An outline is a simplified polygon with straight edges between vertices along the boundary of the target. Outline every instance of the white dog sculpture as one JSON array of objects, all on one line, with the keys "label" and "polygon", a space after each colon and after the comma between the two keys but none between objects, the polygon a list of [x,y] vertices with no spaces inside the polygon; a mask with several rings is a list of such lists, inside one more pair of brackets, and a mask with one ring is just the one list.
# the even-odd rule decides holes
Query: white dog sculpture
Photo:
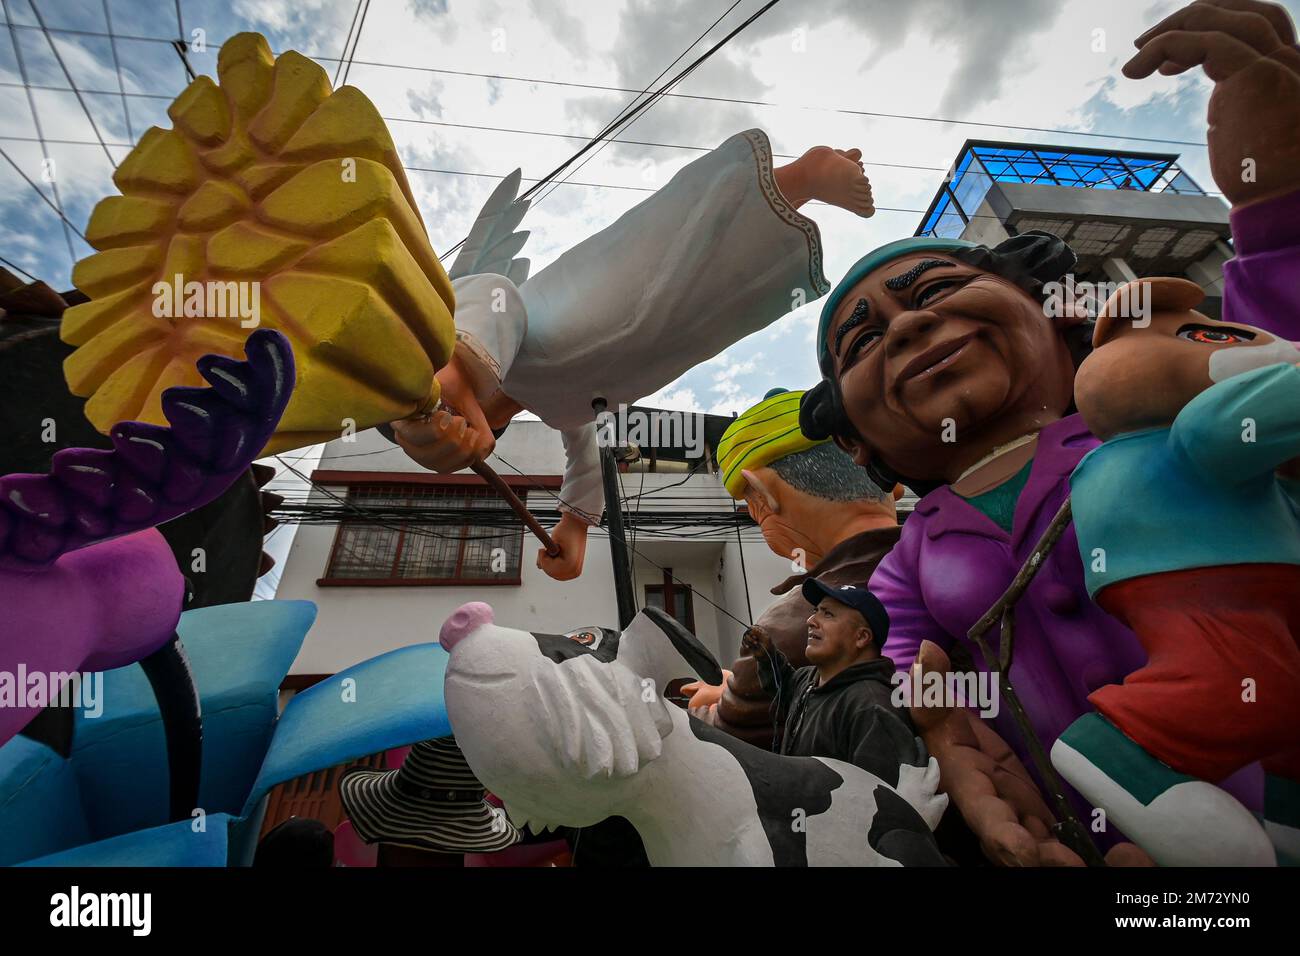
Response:
[{"label": "white dog sculpture", "polygon": [[709,653],[668,616],[648,608],[622,633],[594,627],[562,635],[538,634],[496,626],[490,606],[477,602],[463,605],[443,625],[439,640],[451,655],[444,681],[445,700],[455,736],[477,777],[504,802],[511,819],[536,831],[557,826],[591,826],[615,814],[627,818],[639,832],[652,865],[888,865],[944,865],[931,833],[948,801],[936,791],[939,770],[933,757],[926,768],[901,767],[897,790],[863,769],[832,759],[781,756],[747,745],[663,702],[664,683],[708,668]]}]

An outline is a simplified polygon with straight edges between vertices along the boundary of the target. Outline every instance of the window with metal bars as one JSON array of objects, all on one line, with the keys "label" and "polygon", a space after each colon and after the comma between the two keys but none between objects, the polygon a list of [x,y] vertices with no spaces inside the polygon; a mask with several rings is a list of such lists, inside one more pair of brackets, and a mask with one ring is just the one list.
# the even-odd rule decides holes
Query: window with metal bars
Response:
[{"label": "window with metal bars", "polygon": [[346,498],[352,509],[366,514],[340,522],[322,585],[447,585],[452,584],[519,585],[524,526],[505,501],[490,488],[425,485],[359,485],[349,487]]}]

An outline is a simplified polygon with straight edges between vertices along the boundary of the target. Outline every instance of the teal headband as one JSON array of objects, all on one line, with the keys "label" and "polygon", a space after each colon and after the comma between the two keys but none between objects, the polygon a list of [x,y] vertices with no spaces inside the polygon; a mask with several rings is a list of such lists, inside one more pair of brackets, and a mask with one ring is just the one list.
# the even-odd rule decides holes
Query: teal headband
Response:
[{"label": "teal headband", "polygon": [[817,332],[817,352],[819,364],[826,372],[825,364],[829,357],[828,333],[832,317],[850,290],[872,271],[884,264],[914,252],[928,251],[935,252],[952,252],[957,250],[978,248],[978,244],[966,240],[924,237],[913,237],[891,242],[877,248],[857,261],[839,283],[833,288],[822,309]]}]

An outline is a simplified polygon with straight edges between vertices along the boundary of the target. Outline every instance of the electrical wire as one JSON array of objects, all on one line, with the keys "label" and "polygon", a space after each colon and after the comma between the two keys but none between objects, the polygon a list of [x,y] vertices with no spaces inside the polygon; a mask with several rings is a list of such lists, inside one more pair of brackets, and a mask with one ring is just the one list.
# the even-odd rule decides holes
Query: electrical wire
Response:
[{"label": "electrical wire", "polygon": [[[663,93],[670,89],[714,53],[739,32],[780,1],[772,0],[755,15],[696,60],[687,68],[642,102],[638,102],[653,85],[687,53],[719,22],[738,5],[739,0],[735,0],[730,8],[675,59],[643,90],[638,92],[632,103],[623,109],[594,137],[564,162],[518,196],[515,202],[524,202],[578,160],[634,117],[650,108],[662,98]],[[468,239],[468,234],[439,257],[445,259],[462,247]],[[558,187],[553,187],[539,198],[539,202]],[[586,165],[585,161],[578,168]]]},{"label": "electrical wire", "polygon": [[43,17],[37,5],[35,0],[28,0],[29,6],[39,23],[44,36],[54,56],[92,128],[99,143],[113,168],[117,169],[117,164],[109,150],[81,92],[77,87],[47,28]]},{"label": "electrical wire", "polygon": [[[346,56],[353,32],[362,4],[363,0],[357,0],[352,20],[349,26],[343,47],[342,54]],[[338,61],[333,80],[332,86],[337,89],[339,85],[339,78],[343,63],[342,55]]]},{"label": "electrical wire", "polygon": [[0,262],[25,276],[33,282],[39,281],[30,273],[15,263],[0,255]]},{"label": "electrical wire", "polygon": [[[520,128],[461,123],[423,118],[385,115],[380,118],[389,123],[403,123],[551,138],[587,141],[593,137],[586,135]],[[714,147],[645,140],[634,140],[609,137],[604,142],[612,144],[702,152],[711,152]],[[865,159],[861,163],[869,167],[935,172],[946,172],[950,167]],[[172,95],[135,92],[119,92],[84,88],[86,94],[167,100],[175,99]],[[498,179],[504,174],[405,166],[405,170]],[[652,188],[599,183],[575,183],[566,179],[562,184],[588,186],[592,188],[616,188],[651,192]],[[48,138],[45,142],[90,146],[99,145],[96,141]],[[60,92],[72,92],[72,88],[45,84],[30,84],[31,89]],[[0,140],[37,142],[35,137],[3,135]],[[796,154],[773,151],[773,158],[796,159]],[[0,88],[24,88],[24,84],[0,81]],[[110,147],[132,148],[134,143],[107,142]],[[1205,195],[1222,196],[1220,192],[1205,190]],[[1080,135],[1073,131],[1056,131],[1068,135]],[[538,182],[542,180],[526,178],[525,182]]]},{"label": "electrical wire", "polygon": [[113,34],[111,15],[108,4],[108,0],[101,0],[104,15],[109,34],[111,54],[118,82],[119,94],[122,104],[129,139],[135,139],[132,127],[129,105],[126,95],[120,61],[116,44],[116,38]]},{"label": "electrical wire", "polygon": [[[0,147],[0,153],[27,183],[58,216],[64,225],[65,231],[69,228],[85,241],[85,237],[77,227],[71,223],[58,204],[51,201],[2,147]],[[68,249],[74,265],[76,261],[76,257],[71,245],[71,240],[68,236]]]},{"label": "electrical wire", "polygon": [[360,38],[369,9],[370,5],[370,0],[365,0],[365,6],[361,13],[353,42],[352,50],[347,59],[347,63],[344,69],[342,77],[342,84],[346,85],[350,74],[350,71],[356,51],[359,45]]},{"label": "electrical wire", "polygon": [[[630,546],[625,538],[619,538],[631,552],[669,577],[675,582],[681,584],[685,587],[691,587],[688,583],[671,574],[669,570],[646,556],[643,552]],[[699,596],[709,604],[746,629],[752,626],[734,615],[727,609],[700,592]],[[502,457],[497,451],[493,454],[498,460],[521,476],[527,478],[528,476]],[[559,502],[560,498],[548,489],[537,485],[541,491],[552,496]],[[610,538],[618,538],[607,526],[604,531]]]},{"label": "electrical wire", "polygon": [[[355,516],[366,519],[364,523],[395,531],[409,533],[413,535],[443,539],[454,538],[460,540],[482,540],[504,537],[501,535],[484,535],[469,537],[462,535],[447,535],[429,531],[416,531],[401,525],[389,525],[379,521],[372,520],[372,510],[359,507],[353,502],[339,496],[327,487],[306,475],[276,454],[275,458],[290,471],[319,491],[340,504],[349,512]],[[486,517],[485,509],[472,512],[475,518]],[[272,516],[278,518],[280,509],[272,509]],[[506,507],[502,507],[502,511],[514,514]],[[464,509],[465,516],[472,514],[468,509]],[[463,520],[461,524],[468,524],[468,520]],[[518,531],[522,535],[522,526]]]},{"label": "electrical wire", "polygon": [[[16,26],[9,9],[8,0],[0,0],[0,7],[3,11],[19,69],[20,77],[24,85],[36,132],[41,145],[42,154],[48,162],[50,158],[45,142],[43,130],[33,94],[29,84],[30,80],[15,30]],[[61,198],[58,191],[57,174],[49,179],[55,200],[51,205],[59,216],[63,223],[63,230],[70,258],[70,266],[75,268],[76,256],[69,231],[70,223],[63,211]],[[5,152],[4,156],[48,204],[48,198]]]},{"label": "electrical wire", "polygon": [[[602,132],[592,139],[587,148],[602,139],[606,139],[596,151],[570,174],[564,178],[569,179],[575,174],[602,150],[609,141],[605,138],[611,135],[624,121],[624,114],[635,115],[629,112],[646,93],[674,66],[679,62],[723,20],[738,6],[741,0],[736,0],[716,19],[693,41],[638,94],[628,106],[621,110]],[[670,89],[673,83],[665,85],[651,100],[662,98],[662,93]],[[555,190],[556,186],[552,186],[550,190],[539,196],[539,203]],[[645,108],[649,108],[654,103],[647,101]]]},{"label": "electrical wire", "polygon": [[[664,96],[710,102],[832,113],[938,124],[1014,130],[1019,131],[1188,146],[1207,148],[1208,143],[1167,138],[1134,136],[1118,133],[1075,130],[875,111],[860,110],[841,107],[781,103],[730,97],[670,92]],[[638,93],[637,89],[515,75],[456,70],[415,65],[362,60],[353,58],[352,63],[372,67],[460,76],[621,93]],[[159,43],[172,42],[158,37],[65,28],[51,28],[52,33],[130,40]],[[340,57],[303,52],[303,55],[322,62],[339,62]],[[34,26],[25,24],[10,24],[15,29],[39,29]]]}]

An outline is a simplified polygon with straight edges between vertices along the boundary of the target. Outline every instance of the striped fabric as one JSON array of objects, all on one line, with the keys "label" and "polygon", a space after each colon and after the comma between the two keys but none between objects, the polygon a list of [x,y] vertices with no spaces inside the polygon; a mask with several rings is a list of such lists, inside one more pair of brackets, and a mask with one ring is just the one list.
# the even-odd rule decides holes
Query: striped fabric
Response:
[{"label": "striped fabric", "polygon": [[744,497],[747,484],[741,469],[755,470],[781,458],[812,448],[823,441],[814,441],[801,434],[799,423],[799,407],[804,391],[790,391],[780,388],[769,390],[763,401],[747,410],[728,426],[717,446],[717,457],[725,489],[738,500]]},{"label": "striped fabric", "polygon": [[426,850],[453,853],[486,852],[504,849],[520,841],[521,835],[501,810],[486,803],[484,786],[475,778],[453,736],[415,743],[400,768],[386,772],[359,767],[345,774],[339,785],[341,800],[357,834],[367,843],[386,842]]}]

